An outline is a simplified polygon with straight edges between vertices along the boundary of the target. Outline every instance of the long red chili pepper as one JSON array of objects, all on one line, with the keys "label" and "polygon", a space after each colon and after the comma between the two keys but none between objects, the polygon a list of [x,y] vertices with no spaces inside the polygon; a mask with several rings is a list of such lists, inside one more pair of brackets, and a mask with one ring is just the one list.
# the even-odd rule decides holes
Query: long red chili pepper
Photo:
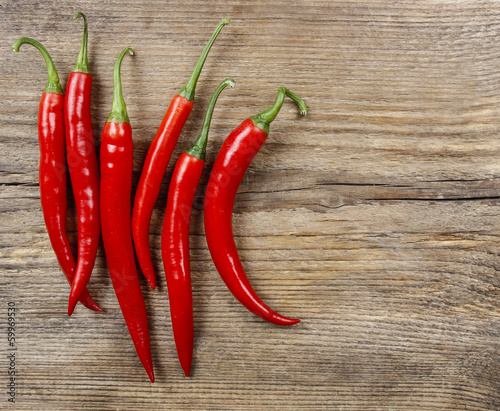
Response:
[{"label": "long red chili pepper", "polygon": [[114,69],[114,92],[111,112],[103,129],[101,139],[101,189],[100,206],[102,226],[102,234],[108,266],[114,289],[122,311],[123,315],[139,357],[152,383],[154,379],[147,317],[146,309],[136,267],[131,230],[131,197],[133,162],[133,149],[132,132],[121,87],[120,74],[120,66],[125,54],[133,54],[132,48],[125,48],[121,53],[116,61]]},{"label": "long red chili pepper", "polygon": [[149,241],[149,229],[153,209],[160,191],[162,181],[173,150],[184,125],[192,109],[197,82],[206,59],[211,48],[222,28],[229,23],[229,19],[222,19],[217,26],[199,59],[195,68],[187,84],[172,100],[148,151],[137,188],[134,203],[132,219],[132,230],[135,248],[140,266],[152,289],[155,289],[156,281],[151,255]]},{"label": "long red chili pepper", "polygon": [[67,82],[64,102],[66,141],[69,171],[76,205],[78,224],[78,255],[76,272],[69,299],[68,315],[72,314],[77,300],[88,282],[95,263],[100,233],[99,210],[99,172],[95,148],[90,112],[90,106],[92,79],[88,66],[87,55],[87,21],[84,13],[78,12],[74,17],[82,16],[84,21],[84,29],[81,46],[76,65],[69,77]]},{"label": "long red chili pepper", "polygon": [[[40,152],[39,181],[42,210],[49,237],[60,266],[66,278],[71,286],[74,277],[76,264],[72,253],[66,230],[67,201],[66,192],[66,169],[63,102],[63,95],[57,72],[49,53],[40,43],[31,38],[21,37],[12,46],[13,50],[17,52],[22,44],[30,44],[38,49],[46,61],[48,73],[48,81],[44,89],[39,106],[38,119],[38,133]],[[94,302],[85,287],[79,300],[85,307],[97,311],[102,311],[100,307]]]},{"label": "long red chili pepper", "polygon": [[285,95],[293,99],[298,105],[303,116],[307,113],[307,107],[302,99],[283,87],[280,87],[274,105],[269,109],[244,121],[241,125],[231,132],[224,142],[214,164],[209,180],[205,196],[204,218],[207,243],[216,268],[229,289],[238,300],[249,310],[256,315],[272,323],[279,325],[293,325],[301,320],[287,318],[275,312],[262,302],[255,292],[250,284],[242,266],[236,247],[233,236],[231,219],[235,197],[239,186],[250,163],[264,143],[269,132],[269,125],[277,115],[283,103]]},{"label": "long red chili pepper", "polygon": [[223,89],[228,86],[234,87],[234,79],[226,79],[218,86],[209,103],[202,128],[194,144],[182,154],[176,164],[170,183],[165,217],[163,224],[161,241],[162,257],[166,275],[173,332],[179,360],[186,376],[190,375],[193,350],[193,315],[189,249],[189,230],[192,206],[197,187],[204,167],[207,142],[211,119],[216,102]]}]

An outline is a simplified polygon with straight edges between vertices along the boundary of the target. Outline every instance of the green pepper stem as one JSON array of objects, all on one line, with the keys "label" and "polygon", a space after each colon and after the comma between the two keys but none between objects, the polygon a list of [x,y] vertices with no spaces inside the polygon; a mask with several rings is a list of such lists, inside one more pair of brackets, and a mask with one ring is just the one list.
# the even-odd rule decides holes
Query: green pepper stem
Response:
[{"label": "green pepper stem", "polygon": [[298,106],[300,110],[300,114],[304,116],[307,114],[308,110],[307,106],[303,100],[298,96],[286,88],[281,86],[278,90],[277,96],[275,102],[272,107],[252,117],[251,118],[255,125],[263,130],[267,135],[269,132],[269,126],[271,122],[275,119],[281,108],[283,104],[285,96],[287,96],[293,100]]},{"label": "green pepper stem", "polygon": [[74,19],[78,19],[81,15],[84,21],[84,29],[82,37],[81,46],[79,54],[77,58],[77,63],[72,71],[77,72],[90,73],[90,70],[88,66],[87,50],[88,36],[87,19],[84,13],[78,12],[74,15]]},{"label": "green pepper stem", "polygon": [[126,47],[120,54],[117,59],[115,63],[113,74],[113,85],[114,83],[112,106],[111,111],[107,119],[108,122],[123,123],[130,123],[124,98],[123,98],[121,82],[121,75],[120,70],[123,59],[126,54],[135,55],[131,47]]},{"label": "green pepper stem", "polygon": [[49,93],[63,94],[62,92],[62,88],[59,82],[59,77],[57,71],[53,62],[48,52],[43,45],[34,39],[25,37],[21,37],[15,41],[12,47],[13,51],[18,52],[22,44],[29,44],[33,46],[39,50],[45,60],[47,66],[48,76],[48,81],[43,91]]},{"label": "green pepper stem", "polygon": [[221,92],[229,85],[232,89],[235,85],[235,81],[231,78],[227,78],[221,82],[217,88],[212,96],[207,109],[201,131],[200,132],[194,144],[186,150],[186,153],[195,157],[201,160],[205,160],[206,154],[206,150],[208,139],[208,135],[210,127],[212,117],[216,102]]},{"label": "green pepper stem", "polygon": [[228,19],[222,19],[217,26],[210,39],[204,49],[187,84],[178,94],[190,101],[194,101],[195,91],[196,85],[204,64],[211,48],[220,32],[225,25],[229,24],[230,20]]}]

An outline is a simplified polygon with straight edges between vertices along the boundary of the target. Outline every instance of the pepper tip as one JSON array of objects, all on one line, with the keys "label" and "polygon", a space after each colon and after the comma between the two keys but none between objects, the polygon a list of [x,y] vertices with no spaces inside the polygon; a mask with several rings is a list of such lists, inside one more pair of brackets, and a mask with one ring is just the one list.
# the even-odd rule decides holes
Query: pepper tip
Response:
[{"label": "pepper tip", "polygon": [[74,311],[78,299],[74,297],[74,293],[72,291],[70,294],[68,306],[68,316],[71,316]]},{"label": "pepper tip", "polygon": [[300,319],[294,319],[286,317],[283,316],[277,313],[273,313],[271,317],[266,318],[262,317],[272,323],[278,325],[285,326],[289,326],[294,325],[300,322]]},{"label": "pepper tip", "polygon": [[190,373],[192,360],[192,353],[191,356],[187,358],[183,358],[183,360],[180,359],[182,358],[179,358],[181,367],[186,377],[190,377]]},{"label": "pepper tip", "polygon": [[151,289],[154,290],[155,290],[156,286],[156,281],[155,277],[149,277],[151,278],[147,278],[149,284]]},{"label": "pepper tip", "polygon": [[74,311],[74,307],[75,308],[73,305],[72,307],[70,302],[70,305],[68,307],[68,316],[71,316]]}]

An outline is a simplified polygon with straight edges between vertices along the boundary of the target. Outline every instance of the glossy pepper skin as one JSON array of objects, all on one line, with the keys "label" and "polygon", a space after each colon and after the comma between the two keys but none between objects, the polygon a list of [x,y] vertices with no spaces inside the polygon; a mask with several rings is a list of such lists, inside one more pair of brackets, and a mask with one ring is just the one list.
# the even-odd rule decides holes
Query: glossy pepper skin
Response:
[{"label": "glossy pepper skin", "polygon": [[154,377],[151,354],[147,314],[143,296],[136,267],[131,231],[131,199],[133,160],[133,149],[132,132],[121,89],[120,72],[120,64],[127,53],[133,54],[132,48],[125,48],[119,56],[116,62],[114,72],[114,94],[111,112],[103,129],[101,139],[101,186],[100,207],[102,226],[102,234],[108,266],[114,289],[137,353],[151,381],[154,382]]},{"label": "glossy pepper skin", "polygon": [[94,141],[90,111],[92,77],[88,68],[87,55],[87,22],[84,13],[78,12],[75,17],[83,16],[84,22],[84,30],[81,48],[78,58],[77,64],[68,78],[64,103],[65,117],[66,144],[69,170],[76,206],[78,225],[78,254],[76,271],[69,298],[68,315],[72,314],[77,300],[89,281],[95,263],[100,233],[99,208],[99,171]]},{"label": "glossy pepper skin", "polygon": [[218,87],[214,93],[209,104],[202,129],[195,143],[181,155],[176,164],[170,183],[166,211],[163,223],[161,239],[161,248],[167,283],[173,332],[179,360],[186,376],[190,375],[193,351],[193,338],[194,334],[192,296],[190,269],[189,242],[189,230],[192,207],[197,187],[204,168],[206,148],[211,119],[217,99],[224,88],[228,86],[234,87],[234,79],[225,79]]},{"label": "glossy pepper skin", "polygon": [[283,103],[285,95],[290,97],[300,106],[302,116],[307,113],[307,107],[302,99],[281,86],[275,104],[270,109],[243,121],[241,125],[231,132],[224,142],[216,159],[209,180],[205,196],[204,216],[206,240],[214,263],[219,273],[232,294],[251,312],[265,320],[278,325],[292,325],[297,323],[301,320],[287,318],[277,313],[264,304],[253,289],[242,266],[234,240],[232,228],[232,214],[236,194],[245,173],[252,160],[267,139],[270,124],[278,113]]},{"label": "glossy pepper skin", "polygon": [[[14,42],[13,50],[17,52],[22,44],[31,44],[39,50],[46,61],[48,70],[48,81],[41,98],[38,115],[38,135],[40,151],[39,181],[42,210],[49,237],[60,266],[69,284],[72,285],[76,265],[67,235],[66,222],[67,210],[66,171],[63,96],[56,69],[46,49],[38,41],[23,37]],[[98,305],[93,301],[88,291],[84,289],[79,300],[85,307],[97,311],[102,311]]]},{"label": "glossy pepper skin", "polygon": [[156,285],[156,278],[151,256],[149,241],[149,232],[152,212],[160,191],[162,181],[172,153],[181,132],[193,106],[196,85],[203,66],[210,50],[218,35],[224,26],[229,23],[229,19],[223,19],[219,23],[206,46],[187,84],[172,100],[148,151],[136,191],[134,202],[132,220],[132,230],[135,248],[141,269],[153,290]]}]

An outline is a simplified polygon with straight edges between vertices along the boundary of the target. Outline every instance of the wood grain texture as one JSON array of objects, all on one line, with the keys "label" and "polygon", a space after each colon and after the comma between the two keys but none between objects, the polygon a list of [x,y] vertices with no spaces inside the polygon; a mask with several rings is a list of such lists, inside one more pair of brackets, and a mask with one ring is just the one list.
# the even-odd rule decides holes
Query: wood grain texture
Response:
[{"label": "wood grain texture", "polygon": [[[500,1],[331,1],[318,0],[258,2],[232,1],[17,1],[0,4],[0,145],[0,266],[0,310],[6,318],[8,300],[17,303],[17,404],[6,403],[7,359],[0,361],[1,409],[325,410],[355,410],[500,410]],[[200,79],[194,109],[172,158],[176,158],[196,137],[211,93],[223,77],[235,77],[236,88],[221,94],[212,123],[206,168],[195,202],[191,238],[195,328],[195,347],[192,378],[185,378],[176,358],[159,245],[161,225],[173,160],[169,167],[153,217],[151,241],[160,287],[152,292],[141,276],[150,322],[156,383],[151,386],[137,358],[113,292],[101,246],[89,289],[105,311],[99,315],[78,306],[71,319],[66,314],[69,289],[58,267],[44,227],[39,198],[36,117],[39,99],[46,77],[43,61],[35,50],[24,46],[17,55],[8,50],[20,35],[40,40],[52,55],[64,85],[78,53],[82,25],[71,18],[80,9],[89,19],[89,60],[94,77],[92,112],[97,141],[111,105],[113,61],[124,46],[132,46],[137,54],[123,62],[122,81],[135,141],[134,185],[137,181],[148,146],[173,95],[183,86],[213,28],[222,17],[232,18],[213,48]],[[210,259],[203,233],[203,193],[211,166],[225,136],[245,118],[269,106],[281,84],[307,99],[311,113],[303,119],[288,100],[271,128],[269,139],[250,167],[236,199],[234,221],[236,241],[251,282],[264,301],[282,314],[302,318],[299,325],[284,329],[265,323],[242,308],[225,288]],[[76,241],[75,206],[70,198],[69,225],[71,241]],[[0,351],[7,355],[7,325],[1,330]]]}]

